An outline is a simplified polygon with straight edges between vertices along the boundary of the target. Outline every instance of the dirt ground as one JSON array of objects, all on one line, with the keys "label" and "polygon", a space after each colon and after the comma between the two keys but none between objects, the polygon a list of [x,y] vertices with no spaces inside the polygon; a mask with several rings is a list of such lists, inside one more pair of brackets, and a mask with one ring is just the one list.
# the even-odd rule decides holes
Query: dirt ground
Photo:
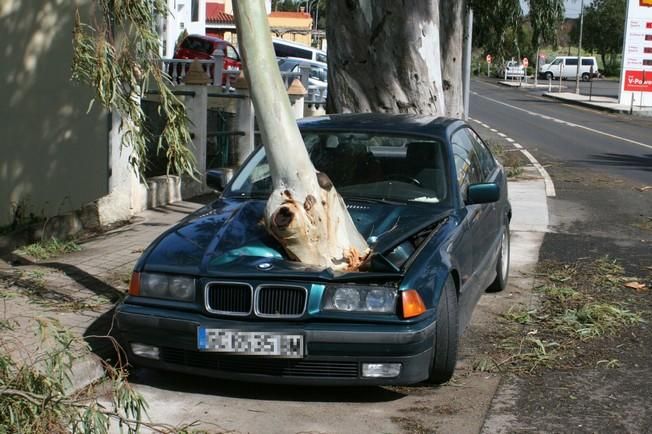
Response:
[{"label": "dirt ground", "polygon": [[[550,310],[540,309],[527,315],[524,309],[486,337],[486,342],[499,342],[512,336],[543,341],[548,354],[533,351],[536,355],[518,365],[503,365],[505,373],[484,424],[483,433],[538,432],[652,432],[652,413],[649,408],[652,397],[652,327],[652,204],[652,189],[574,167],[552,164],[548,168],[557,188],[557,198],[549,200],[552,232],[545,235],[537,274],[539,287],[577,288],[585,301],[614,305],[638,316],[640,320],[603,330],[601,336],[586,338],[571,337],[551,330],[559,326]],[[572,298],[558,304],[558,313],[562,315],[575,308]],[[494,348],[487,353],[493,358],[505,357],[505,351]],[[545,303],[546,295],[541,293],[539,303]],[[525,323],[514,327],[515,318]],[[540,364],[532,369],[534,359]]]}]

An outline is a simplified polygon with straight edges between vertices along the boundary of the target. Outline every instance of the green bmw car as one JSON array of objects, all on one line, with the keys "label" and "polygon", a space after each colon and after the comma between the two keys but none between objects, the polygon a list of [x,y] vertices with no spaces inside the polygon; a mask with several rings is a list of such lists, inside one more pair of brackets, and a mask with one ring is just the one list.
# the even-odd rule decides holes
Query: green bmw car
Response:
[{"label": "green bmw car", "polygon": [[480,296],[486,291],[499,291],[506,286],[509,269],[509,224],[511,216],[505,172],[480,137],[462,120],[411,115],[367,114],[344,114],[301,120],[299,127],[316,171],[327,174],[345,202],[356,227],[369,243],[371,253],[357,272],[343,272],[298,262],[288,256],[261,223],[272,185],[264,148],[258,148],[227,184],[223,173],[214,170],[207,175],[207,184],[220,192],[218,198],[165,232],[147,248],[134,269],[128,297],[118,306],[116,316],[119,335],[132,365],[244,381],[323,385],[444,383],[452,377],[457,359],[458,341]]}]

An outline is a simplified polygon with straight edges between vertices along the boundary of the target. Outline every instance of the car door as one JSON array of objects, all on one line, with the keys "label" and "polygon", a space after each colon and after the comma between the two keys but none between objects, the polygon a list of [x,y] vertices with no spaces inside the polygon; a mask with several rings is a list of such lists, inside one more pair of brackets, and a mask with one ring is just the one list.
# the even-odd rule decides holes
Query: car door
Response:
[{"label": "car door", "polygon": [[[460,272],[463,285],[473,280],[477,262],[480,257],[477,250],[481,243],[478,239],[481,230],[480,225],[482,210],[480,205],[465,205],[461,213],[463,217],[461,222],[462,226],[460,244],[464,250],[458,257],[460,261]],[[451,143],[458,184],[462,203],[466,203],[468,186],[480,182],[481,178],[481,169],[479,161],[468,135],[464,129],[459,129],[451,135]]]}]

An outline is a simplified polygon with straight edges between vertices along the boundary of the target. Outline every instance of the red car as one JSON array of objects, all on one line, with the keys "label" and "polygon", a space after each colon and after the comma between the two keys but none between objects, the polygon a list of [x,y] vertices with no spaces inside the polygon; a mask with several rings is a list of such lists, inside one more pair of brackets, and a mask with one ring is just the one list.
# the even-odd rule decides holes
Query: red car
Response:
[{"label": "red car", "polygon": [[[233,45],[222,39],[210,36],[198,35],[188,35],[182,42],[174,53],[174,59],[188,59],[211,60],[213,53],[217,50],[221,50],[224,56],[223,70],[241,69],[242,64],[239,53]],[[211,76],[213,76],[213,72],[211,69]]]}]

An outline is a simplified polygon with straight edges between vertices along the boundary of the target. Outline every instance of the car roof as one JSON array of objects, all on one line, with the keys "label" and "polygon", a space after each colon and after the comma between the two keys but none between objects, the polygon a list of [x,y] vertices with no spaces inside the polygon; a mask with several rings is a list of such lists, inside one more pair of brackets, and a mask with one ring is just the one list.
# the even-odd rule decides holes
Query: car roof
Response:
[{"label": "car roof", "polygon": [[298,121],[299,127],[304,130],[330,130],[353,131],[353,130],[391,134],[393,133],[421,135],[441,138],[449,136],[452,131],[466,124],[462,120],[452,118],[413,114],[367,113],[347,113],[345,114],[336,114],[316,117],[304,118]]},{"label": "car roof", "polygon": [[227,43],[229,42],[225,40],[220,38],[208,35],[195,34],[191,34],[186,37],[187,38],[196,38],[206,40],[215,43]]}]

